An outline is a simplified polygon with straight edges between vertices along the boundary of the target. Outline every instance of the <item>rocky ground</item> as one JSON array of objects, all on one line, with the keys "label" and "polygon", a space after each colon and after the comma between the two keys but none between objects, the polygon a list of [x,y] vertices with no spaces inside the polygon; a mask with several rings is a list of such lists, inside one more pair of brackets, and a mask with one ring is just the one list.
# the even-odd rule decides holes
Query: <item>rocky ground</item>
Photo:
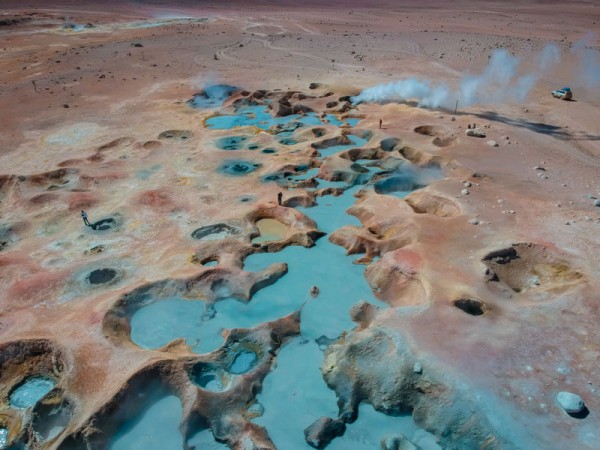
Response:
[{"label": "rocky ground", "polygon": [[[598,317],[600,221],[600,99],[593,75],[577,72],[579,46],[598,52],[598,36],[585,37],[600,22],[600,7],[592,2],[576,2],[567,9],[553,3],[509,4],[439,1],[405,5],[244,3],[167,6],[160,2],[44,5],[5,1],[0,11],[0,307],[0,429],[6,430],[8,442],[33,448],[104,448],[123,418],[139,412],[135,392],[152,382],[180,397],[184,411],[180,429],[186,438],[199,428],[210,429],[215,438],[233,448],[275,448],[267,430],[253,422],[250,408],[276,363],[279,350],[300,333],[301,313],[295,312],[250,328],[226,330],[222,347],[202,355],[180,339],[153,350],[140,348],[131,338],[131,316],[152,297],[200,298],[210,307],[227,296],[250,302],[254,294],[286,277],[287,264],[275,264],[258,273],[243,270],[246,256],[280,251],[293,244],[309,248],[322,238],[344,247],[362,265],[376,301],[360,303],[347,312],[357,325],[327,345],[321,367],[323,379],[339,398],[339,416],[307,423],[306,442],[320,448],[355,420],[361,402],[387,414],[411,413],[418,426],[435,435],[441,448],[600,449],[600,397]],[[558,47],[562,62],[551,71],[541,73],[527,100],[441,109],[419,108],[414,102],[352,103],[350,97],[368,87],[413,75],[456,85],[464,72],[480,73],[493,49],[504,48],[530,66],[548,42]],[[363,188],[348,212],[360,221],[324,236],[321,227],[299,209],[340,193],[334,188],[312,190],[311,180],[290,185],[267,182],[315,167],[321,180],[359,182],[354,162],[369,159],[384,169],[399,161],[436,174],[404,199]],[[274,130],[210,130],[209,118],[250,100],[273,105],[272,114],[284,117],[296,112],[329,113],[340,120],[359,119],[355,126],[324,123],[295,131],[293,145],[282,144]],[[255,367],[218,396],[197,387],[186,374],[228,372],[235,356],[248,349],[257,356]],[[19,412],[9,404],[12,393],[31,375],[52,378],[57,385],[36,407]],[[238,87],[221,108],[193,109],[186,102],[205,87],[218,82]],[[255,161],[256,150],[222,151],[218,143],[234,134],[266,152],[253,167],[229,165],[230,154]],[[56,414],[67,417],[59,435],[44,439],[40,420]],[[324,158],[318,155],[332,145],[348,144],[349,135],[366,140],[360,148]],[[548,92],[567,84],[573,88],[575,101],[556,100]],[[412,448],[395,436],[383,448]],[[79,214],[85,208],[96,228],[84,227]],[[255,237],[269,232],[278,238],[258,244]],[[250,176],[227,176],[227,170],[250,170]],[[114,414],[124,402],[132,405],[128,413]],[[219,241],[201,239],[211,233],[224,235]],[[466,135],[474,123],[481,138]]]}]

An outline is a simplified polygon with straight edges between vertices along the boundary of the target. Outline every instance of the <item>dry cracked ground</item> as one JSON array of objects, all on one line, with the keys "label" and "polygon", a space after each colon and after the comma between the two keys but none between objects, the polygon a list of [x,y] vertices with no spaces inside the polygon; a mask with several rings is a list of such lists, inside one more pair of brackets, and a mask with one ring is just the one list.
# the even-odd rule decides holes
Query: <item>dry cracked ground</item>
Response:
[{"label": "dry cracked ground", "polygon": [[[0,448],[25,449],[179,448],[286,449],[310,448],[381,449],[600,449],[600,338],[598,333],[600,278],[600,98],[598,94],[598,37],[587,33],[600,23],[600,8],[595,2],[575,2],[568,8],[549,3],[421,2],[415,4],[334,2],[330,4],[151,2],[27,2],[7,1],[0,10]],[[504,49],[528,67],[549,42],[562,60],[553,71],[539,73],[526,99],[500,93],[492,104],[438,108],[419,107],[418,99],[358,103],[354,97],[366,88],[411,76],[457,85],[464,73],[481,73],[493,49]],[[570,84],[576,101],[556,100],[549,91]],[[592,73],[577,72],[580,46],[590,58]],[[91,226],[83,224],[81,210],[87,211]]]}]

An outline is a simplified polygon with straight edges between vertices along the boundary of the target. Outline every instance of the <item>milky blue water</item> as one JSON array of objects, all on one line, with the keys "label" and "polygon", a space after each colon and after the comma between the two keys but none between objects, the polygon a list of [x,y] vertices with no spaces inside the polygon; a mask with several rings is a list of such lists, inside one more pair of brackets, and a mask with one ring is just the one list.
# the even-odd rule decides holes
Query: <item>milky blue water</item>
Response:
[{"label": "milky blue water", "polygon": [[50,379],[42,377],[30,377],[10,394],[10,404],[17,408],[24,409],[35,406],[35,404],[50,392],[54,387],[56,383]]},{"label": "milky blue water", "polygon": [[[441,450],[441,447],[437,444],[434,436],[417,427],[410,415],[398,416],[391,416],[383,414],[377,411],[369,404],[360,404],[358,418],[353,424],[348,424],[344,435],[336,439],[328,446],[326,450],[375,450],[381,448],[380,443],[382,438],[402,433],[422,450]],[[281,450],[293,448],[285,445],[277,448]]]},{"label": "milky blue water", "polygon": [[243,374],[251,370],[254,366],[257,361],[257,357],[256,354],[250,351],[242,351],[235,357],[234,361],[228,371],[233,374]]},{"label": "milky blue water", "polygon": [[[108,445],[108,450],[183,450],[183,438],[178,428],[182,413],[182,404],[177,396],[169,395],[150,403],[138,416],[121,426]],[[146,395],[151,396],[151,392]]]},{"label": "milky blue water", "polygon": [[266,130],[274,126],[286,126],[293,122],[297,122],[304,125],[311,126],[321,125],[328,123],[338,126],[344,124],[334,115],[329,114],[323,119],[319,118],[315,113],[308,113],[303,115],[295,114],[283,117],[274,117],[268,111],[267,106],[263,105],[251,105],[238,108],[235,115],[225,115],[213,116],[205,121],[207,128],[217,130],[230,129],[236,127],[251,126]]}]

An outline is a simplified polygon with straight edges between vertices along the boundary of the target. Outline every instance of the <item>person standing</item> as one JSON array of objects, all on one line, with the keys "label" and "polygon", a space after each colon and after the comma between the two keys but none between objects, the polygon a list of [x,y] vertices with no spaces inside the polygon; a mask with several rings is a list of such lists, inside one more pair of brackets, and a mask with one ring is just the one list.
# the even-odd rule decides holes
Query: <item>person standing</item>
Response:
[{"label": "person standing", "polygon": [[379,129],[383,129],[382,128],[383,121],[380,117],[379,122]]},{"label": "person standing", "polygon": [[82,218],[85,225],[89,227],[91,227],[91,225],[88,219],[88,217],[87,213],[83,210],[82,209],[81,214]]}]

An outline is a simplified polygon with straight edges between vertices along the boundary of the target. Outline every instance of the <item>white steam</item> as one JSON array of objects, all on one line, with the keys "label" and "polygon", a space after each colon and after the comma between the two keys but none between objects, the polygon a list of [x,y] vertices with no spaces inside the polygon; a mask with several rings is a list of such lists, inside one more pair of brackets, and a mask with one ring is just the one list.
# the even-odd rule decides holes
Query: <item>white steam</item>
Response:
[{"label": "white steam", "polygon": [[585,88],[592,90],[600,88],[600,53],[591,46],[594,35],[591,33],[587,33],[582,39],[575,43],[571,49],[571,52],[577,55],[579,60],[579,65],[578,70],[580,74],[581,82]]},{"label": "white steam", "polygon": [[[368,88],[352,99],[353,103],[370,102],[381,103],[391,101],[417,101],[419,106],[434,108],[438,107],[453,108],[458,99],[460,106],[495,104],[509,101],[524,102],[542,75],[551,72],[560,62],[560,49],[555,45],[549,44],[536,56],[532,70],[520,72],[521,60],[504,49],[497,50],[492,53],[488,64],[479,75],[467,74],[463,75],[458,84],[458,88],[452,88],[447,84],[413,77]],[[582,80],[586,87],[593,88],[600,86],[600,60],[598,51],[582,42],[574,45],[573,50],[580,58],[580,73],[574,80]]]}]

